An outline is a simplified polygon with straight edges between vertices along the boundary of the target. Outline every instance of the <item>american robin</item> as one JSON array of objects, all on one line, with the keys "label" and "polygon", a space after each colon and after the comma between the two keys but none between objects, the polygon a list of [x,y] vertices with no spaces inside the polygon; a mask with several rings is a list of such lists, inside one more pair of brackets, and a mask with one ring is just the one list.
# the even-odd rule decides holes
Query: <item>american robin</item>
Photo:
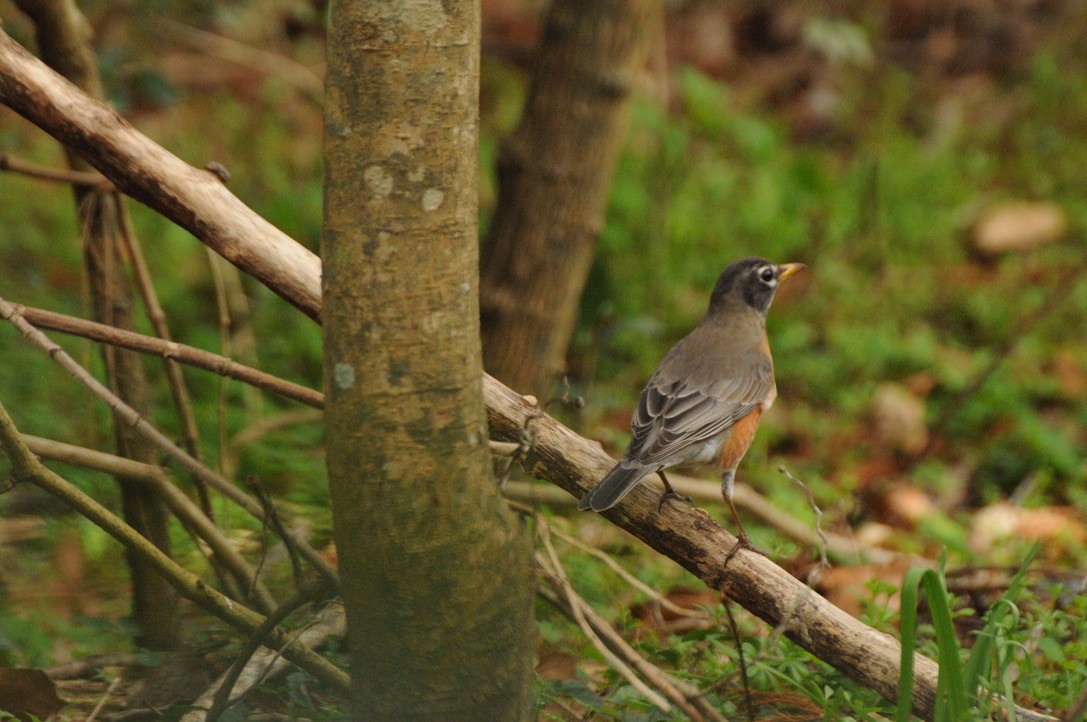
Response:
[{"label": "american robin", "polygon": [[704,463],[717,459],[722,470],[722,493],[738,526],[740,544],[750,546],[732,498],[736,469],[753,440],[762,414],[771,406],[776,396],[773,363],[765,327],[766,316],[780,283],[805,267],[798,263],[777,265],[763,258],[751,257],[735,261],[722,272],[712,293],[707,314],[698,326],[669,350],[643,390],[632,420],[632,439],[620,462],[578,503],[581,510],[603,511],[614,506],[646,476],[655,472],[666,486],[658,507],[673,497],[691,500],[676,493],[663,471],[675,465]]}]

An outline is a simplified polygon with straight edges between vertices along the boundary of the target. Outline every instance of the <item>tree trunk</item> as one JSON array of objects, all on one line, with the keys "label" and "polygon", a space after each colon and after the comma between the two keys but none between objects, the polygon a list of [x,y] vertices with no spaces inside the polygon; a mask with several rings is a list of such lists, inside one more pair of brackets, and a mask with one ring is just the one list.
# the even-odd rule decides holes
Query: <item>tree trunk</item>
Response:
[{"label": "tree trunk", "polygon": [[[120,201],[75,185],[75,200],[83,235],[84,259],[95,316],[101,323],[133,331],[132,298],[119,249],[120,218],[117,214],[126,212]],[[19,7],[34,20],[39,49],[43,60],[87,93],[100,99],[104,96],[90,39],[90,27],[72,0],[16,0]],[[179,641],[178,594],[145,558],[126,550],[132,585],[132,613],[137,629],[137,645],[158,650],[172,649]],[[169,554],[168,512],[162,500],[144,486],[119,477],[124,520],[159,548]],[[101,346],[110,389],[145,417],[150,409],[147,375],[139,353]],[[115,415],[114,420],[115,445],[120,455],[145,463],[157,463],[156,450]],[[73,170],[88,171],[93,167],[66,147],[67,162]]]},{"label": "tree trunk", "polygon": [[563,370],[565,352],[575,325],[580,298],[588,275],[603,222],[614,167],[622,142],[631,90],[645,57],[647,35],[659,20],[660,4],[657,0],[554,0],[545,24],[527,104],[518,127],[504,144],[499,162],[499,196],[495,215],[483,247],[481,273],[481,311],[484,364],[488,372],[517,391],[543,393],[543,386]]},{"label": "tree trunk", "polygon": [[487,448],[478,320],[477,179],[479,9],[477,0],[360,3],[343,0],[330,5],[325,143],[324,330],[327,387],[327,453],[357,714],[374,719],[509,720],[529,718],[531,702],[533,650],[531,546],[524,528],[503,504],[492,472]]}]

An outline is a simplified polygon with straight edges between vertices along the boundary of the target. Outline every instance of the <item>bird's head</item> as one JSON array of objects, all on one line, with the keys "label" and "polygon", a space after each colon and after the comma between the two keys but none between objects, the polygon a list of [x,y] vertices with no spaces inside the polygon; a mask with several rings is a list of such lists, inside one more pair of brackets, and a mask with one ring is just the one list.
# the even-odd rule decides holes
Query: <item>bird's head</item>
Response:
[{"label": "bird's head", "polygon": [[723,271],[716,284],[710,300],[710,311],[737,302],[741,302],[765,314],[768,310],[781,283],[805,267],[802,263],[775,264],[767,259],[756,257],[748,257],[733,262]]}]

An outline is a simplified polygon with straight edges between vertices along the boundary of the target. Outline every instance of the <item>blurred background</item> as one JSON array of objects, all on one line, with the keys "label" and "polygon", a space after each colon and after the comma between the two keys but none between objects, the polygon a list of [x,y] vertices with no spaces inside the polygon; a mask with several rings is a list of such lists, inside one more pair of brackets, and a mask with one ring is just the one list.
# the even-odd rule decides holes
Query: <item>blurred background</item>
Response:
[{"label": "blurred background", "polygon": [[[810,267],[783,289],[769,315],[780,394],[739,474],[783,511],[810,521],[807,499],[777,469],[782,463],[814,491],[825,527],[865,543],[934,559],[945,549],[952,565],[1004,569],[1020,561],[1030,540],[1042,539],[1042,564],[1036,587],[1044,613],[1079,618],[1033,673],[1027,694],[1059,709],[1087,675],[1083,583],[1087,555],[1087,5],[1071,0],[669,1],[646,32],[594,253],[560,367],[519,391],[546,399],[562,393],[565,378],[583,409],[555,411],[563,420],[616,455],[625,447],[631,410],[645,380],[670,345],[698,323],[717,275],[731,259],[754,254]],[[323,3],[297,0],[80,2],[96,33],[94,43],[110,102],[144,133],[196,167],[215,161],[230,169],[229,188],[288,235],[318,251],[321,228]],[[34,552],[17,561],[0,553],[0,660],[32,667],[106,648],[129,633],[116,624],[126,609],[117,552],[101,532],[74,517],[39,515],[44,501],[31,495],[0,497],[0,546]],[[208,455],[238,478],[255,473],[313,524],[318,539],[331,539],[318,417],[294,418],[291,403],[187,370]],[[81,241],[68,189],[15,175],[0,174],[0,293],[7,300],[88,317],[80,260]],[[534,0],[484,0],[481,80],[480,237],[486,237],[500,193],[496,167],[528,96],[547,5]],[[0,390],[24,432],[96,447],[109,439],[108,413],[7,325],[0,326]],[[191,236],[137,204],[131,208],[175,339],[211,350],[224,348],[208,257]],[[233,288],[227,350],[238,359],[318,389],[321,385],[320,329],[260,285],[237,276]],[[595,518],[560,522],[637,567],[640,577],[661,589],[702,587]],[[903,570],[868,567],[848,579],[829,578],[823,591],[858,616],[899,583]],[[0,107],[0,152],[48,166],[64,165],[57,143],[19,117]],[[541,615],[541,659],[554,661],[554,695],[572,694],[568,667],[581,659],[568,629]],[[801,685],[829,719],[848,718],[880,703],[856,689],[850,702],[831,698],[846,683],[826,669]],[[754,542],[803,575],[816,557],[768,527],[750,529]],[[637,594],[572,560],[576,584],[594,601],[617,597],[635,606]],[[179,435],[161,368],[149,363],[160,414],[155,421]],[[31,25],[9,3],[0,0],[5,32],[33,48]],[[67,475],[106,501],[118,495],[110,479],[73,468]],[[100,370],[94,346],[54,335],[78,360]],[[659,655],[691,651],[674,641],[648,641]],[[179,553],[198,568],[202,562],[178,532]],[[1037,590],[1056,583],[1079,594],[1062,597]]]}]

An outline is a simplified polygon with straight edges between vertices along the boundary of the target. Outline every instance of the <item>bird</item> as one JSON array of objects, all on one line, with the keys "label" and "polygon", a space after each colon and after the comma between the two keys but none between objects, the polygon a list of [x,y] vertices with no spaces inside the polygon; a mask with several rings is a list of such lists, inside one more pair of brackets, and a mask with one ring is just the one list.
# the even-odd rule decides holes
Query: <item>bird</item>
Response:
[{"label": "bird", "polygon": [[674,490],[664,472],[672,466],[719,461],[721,471],[722,493],[739,530],[737,546],[751,547],[733,501],[735,474],[755,435],[761,417],[773,404],[777,394],[773,362],[765,326],[767,313],[782,282],[806,267],[800,263],[776,264],[760,256],[734,260],[720,275],[711,294],[708,310],[700,324],[667,352],[642,391],[631,421],[632,438],[619,463],[579,501],[579,509],[599,512],[612,508],[645,477],[656,472],[665,486],[657,511],[670,499],[692,501]]}]

